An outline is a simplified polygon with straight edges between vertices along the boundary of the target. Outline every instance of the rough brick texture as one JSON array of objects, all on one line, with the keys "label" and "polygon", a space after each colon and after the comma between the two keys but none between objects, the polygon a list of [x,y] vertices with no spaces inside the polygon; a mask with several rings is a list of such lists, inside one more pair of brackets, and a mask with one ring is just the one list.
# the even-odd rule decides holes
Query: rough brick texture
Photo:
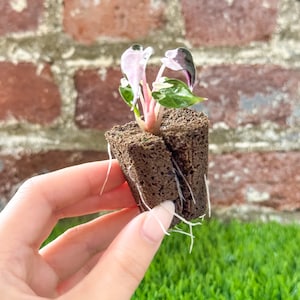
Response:
[{"label": "rough brick texture", "polygon": [[0,62],[0,120],[6,120],[12,118],[27,121],[33,123],[47,124],[53,121],[59,116],[61,104],[60,96],[58,88],[54,82],[49,65],[47,65],[41,70],[36,66],[30,63],[20,63],[16,65],[8,62]]},{"label": "rough brick texture", "polygon": [[76,109],[76,124],[82,128],[87,128],[108,129],[117,124],[123,124],[133,119],[133,114],[125,103],[121,98],[118,92],[118,89],[122,75],[119,69],[113,68],[109,68],[102,75],[96,70],[83,70],[78,72],[75,76],[75,85],[78,93]]},{"label": "rough brick texture", "polygon": [[300,152],[292,152],[288,153],[280,152],[268,152],[264,153],[234,153],[223,155],[212,155],[209,171],[211,187],[210,185],[211,196],[215,205],[221,205],[242,204],[249,203],[267,206],[282,210],[287,210],[291,211],[300,209]]},{"label": "rough brick texture", "polygon": [[275,29],[276,23],[278,0],[268,0],[264,1],[256,0],[241,0],[237,1],[231,0],[209,0],[182,0],[181,2],[185,25],[186,35],[187,39],[197,46],[208,46],[243,45],[252,41],[269,39]]},{"label": "rough brick texture", "polygon": [[[73,0],[0,0],[0,200],[7,200],[26,177],[89,160],[105,159],[106,155],[99,152],[106,148],[104,131],[134,119],[133,114],[118,93],[121,74],[119,57],[126,48],[137,43],[154,48],[155,54],[150,60],[147,69],[147,76],[150,86],[156,76],[160,63],[159,59],[166,50],[184,46],[191,50],[198,69],[195,93],[209,100],[194,107],[209,114],[210,125],[210,166],[208,174],[213,210],[225,205],[242,204],[244,208],[268,206],[281,210],[300,210],[299,198],[300,108],[300,22],[300,1],[292,0]],[[168,72],[168,76],[186,80],[183,72]]]},{"label": "rough brick texture", "polygon": [[300,124],[300,116],[299,112],[300,98],[300,70],[293,70],[271,65],[223,65],[221,66],[205,67],[200,70],[199,79],[199,83],[195,90],[197,94],[207,97],[210,100],[199,106],[199,108],[205,108],[209,115],[211,124],[222,122],[226,123],[230,127],[235,127],[248,124],[258,125],[266,121],[270,121],[282,126],[295,126]]},{"label": "rough brick texture", "polygon": [[49,151],[35,154],[23,154],[16,157],[12,155],[0,155],[0,202],[7,202],[23,181],[30,177],[73,165],[93,161],[107,159],[107,154],[105,153],[93,151]]},{"label": "rough brick texture", "polygon": [[21,32],[31,30],[36,30],[43,13],[43,0],[38,0],[16,1],[2,0],[0,3],[0,10],[1,14],[0,23],[0,35],[4,35],[10,33]]},{"label": "rough brick texture", "polygon": [[164,18],[163,11],[164,6],[163,1],[156,1],[144,0],[133,0],[129,1],[117,0],[91,1],[72,0],[64,1],[64,27],[66,32],[79,42],[88,43],[94,42],[98,38],[103,38],[132,39],[132,40],[145,37],[154,30],[162,27],[164,23]]}]

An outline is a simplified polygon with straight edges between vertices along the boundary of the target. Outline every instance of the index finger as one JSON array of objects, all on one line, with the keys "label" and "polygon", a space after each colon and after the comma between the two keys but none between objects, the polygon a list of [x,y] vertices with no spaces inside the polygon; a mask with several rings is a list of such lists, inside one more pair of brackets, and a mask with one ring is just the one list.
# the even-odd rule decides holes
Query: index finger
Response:
[{"label": "index finger", "polygon": [[[3,226],[9,230],[11,238],[15,237],[25,239],[30,244],[40,244],[48,235],[57,221],[61,210],[67,214],[68,209],[80,202],[88,201],[92,199],[101,201],[99,193],[106,179],[109,161],[100,161],[74,166],[50,173],[34,177],[26,182],[19,190],[2,213],[1,220]],[[117,161],[112,159],[109,176],[104,191],[106,193],[122,185],[125,181],[123,174]],[[85,210],[83,204],[81,209]],[[120,207],[122,201],[120,197]]]}]

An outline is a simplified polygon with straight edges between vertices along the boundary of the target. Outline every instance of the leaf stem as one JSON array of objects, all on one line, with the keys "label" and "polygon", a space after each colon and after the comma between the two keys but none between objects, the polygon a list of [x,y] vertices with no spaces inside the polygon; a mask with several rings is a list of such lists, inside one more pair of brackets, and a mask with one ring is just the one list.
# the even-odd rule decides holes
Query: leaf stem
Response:
[{"label": "leaf stem", "polygon": [[162,76],[165,69],[166,68],[164,64],[162,64],[158,72],[156,77],[155,82],[159,82],[159,80]]}]

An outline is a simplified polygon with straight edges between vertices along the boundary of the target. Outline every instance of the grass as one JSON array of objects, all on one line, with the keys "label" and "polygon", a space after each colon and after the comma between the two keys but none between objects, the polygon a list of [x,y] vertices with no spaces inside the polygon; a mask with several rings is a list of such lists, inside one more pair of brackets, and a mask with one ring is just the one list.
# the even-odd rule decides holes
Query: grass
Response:
[{"label": "grass", "polygon": [[[132,299],[144,299],[185,300],[191,299],[242,300],[252,299],[267,300],[282,299],[287,300],[300,299],[300,225],[283,225],[273,222],[264,224],[258,223],[244,223],[234,220],[226,223],[216,220],[204,221],[202,226],[194,228],[194,233],[196,237],[193,251],[189,255],[189,238],[175,233],[165,239],[144,279]],[[59,225],[50,239],[63,229]]]}]

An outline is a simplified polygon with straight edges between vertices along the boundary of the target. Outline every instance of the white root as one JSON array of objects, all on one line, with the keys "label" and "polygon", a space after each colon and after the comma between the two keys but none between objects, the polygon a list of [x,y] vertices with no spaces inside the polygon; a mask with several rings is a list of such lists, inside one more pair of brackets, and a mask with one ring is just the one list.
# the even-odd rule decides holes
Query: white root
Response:
[{"label": "white root", "polygon": [[194,239],[195,237],[193,234],[193,227],[196,226],[202,225],[202,223],[201,223],[205,215],[205,214],[199,217],[200,220],[201,218],[201,222],[195,222],[195,223],[188,221],[184,218],[179,215],[180,214],[174,213],[174,217],[175,216],[179,219],[184,223],[188,225],[189,227],[189,232],[186,232],[179,228],[180,227],[174,227],[176,228],[171,230],[171,231],[186,235],[190,237],[190,244],[189,253],[191,253],[193,248],[194,243]]},{"label": "white root", "polygon": [[189,227],[189,232],[186,232],[181,229],[177,226],[176,225],[175,229],[172,229],[172,232],[175,232],[183,234],[189,236],[191,241],[190,246],[189,253],[191,253],[193,248],[195,235],[194,237],[193,232],[193,227],[202,225],[202,222],[205,216],[205,214],[202,215],[197,218],[201,221],[199,222],[194,222],[187,221],[187,220],[176,213],[174,215],[184,223],[188,225]]},{"label": "white root", "polygon": [[172,161],[175,167],[176,171],[178,171],[179,175],[181,176],[185,183],[189,191],[192,198],[194,204],[196,204],[196,200],[195,199],[194,194],[190,185],[180,168],[178,164],[177,163],[173,157],[172,160]]},{"label": "white root", "polygon": [[[143,197],[142,193],[138,184],[136,184],[136,186],[140,196],[140,198],[143,204],[150,213],[151,213],[152,210],[145,201]],[[164,227],[162,223],[156,215],[153,215],[156,220],[160,226],[165,235],[170,235],[170,234]]]},{"label": "white root", "polygon": [[[173,165],[175,166],[176,170],[182,178],[187,186],[190,192],[194,204],[196,204],[196,203],[192,189],[186,178],[181,170],[178,165],[174,158],[172,158]],[[206,190],[207,200],[208,216],[210,219],[211,215],[211,208],[210,195],[208,182],[206,174],[204,174],[204,182]],[[178,185],[178,179],[177,177],[175,178],[178,191],[180,198],[180,200],[185,199],[182,193],[182,191],[180,187],[180,185]],[[182,194],[182,199],[181,197]]]},{"label": "white root", "polygon": [[178,193],[180,200],[180,204],[182,208],[183,206],[183,202],[187,200],[184,197],[180,184],[179,180],[176,174],[176,171],[174,171],[176,185]]},{"label": "white root", "polygon": [[[186,232],[177,227],[176,229],[171,229],[170,232],[174,232],[182,234],[189,236],[191,241],[190,244],[189,253],[191,253],[193,248],[195,235],[194,237],[193,232],[193,227],[196,226],[202,225],[201,221],[202,221],[205,216],[205,214],[199,217],[200,221],[201,222],[196,222],[194,223],[187,220],[186,219],[175,212],[174,212],[174,216],[178,218],[181,221],[189,226],[189,232]],[[130,174],[130,171],[131,167],[128,168],[129,175],[131,179],[136,185],[136,187],[139,193],[140,198],[143,204],[147,210],[151,212],[152,209],[149,206],[146,202],[142,194],[140,186],[135,182]],[[161,221],[155,216],[155,217],[161,228],[165,234],[166,235],[170,235],[170,234],[163,225]],[[173,212],[169,211],[170,215]]]},{"label": "white root", "polygon": [[207,198],[208,214],[209,219],[211,216],[211,208],[210,195],[208,181],[205,173],[204,175],[204,179],[206,190]]},{"label": "white root", "polygon": [[[189,236],[191,241],[190,244],[189,253],[191,253],[193,248],[195,236],[193,234],[193,227],[196,226],[202,225],[203,218],[205,217],[205,214],[199,217],[200,222],[191,222],[186,219],[175,212],[174,211],[174,216],[184,223],[189,226],[189,232],[185,232],[185,231],[176,226],[175,228],[169,231]],[[192,189],[187,180],[180,169],[176,161],[172,157],[172,161],[175,167],[175,179],[177,187],[178,194],[182,205],[185,200],[180,185],[178,178],[176,175],[176,170],[183,179],[187,186],[190,192],[192,199],[194,203],[196,202],[194,196]],[[100,191],[100,197],[103,193],[106,185],[107,184],[112,165],[112,155],[110,145],[108,142],[107,148],[109,159],[109,164],[107,170],[106,176]],[[208,212],[208,216],[211,217],[211,208],[209,188],[207,178],[205,173],[204,176],[204,181],[206,189],[207,197]],[[130,175],[130,171],[131,167],[128,168],[130,178],[136,185],[141,200],[143,205],[145,206],[148,211],[152,210],[146,202],[142,194],[140,186],[136,183]],[[157,221],[165,235],[170,235],[170,234],[159,219],[154,215]],[[170,210],[169,213],[173,213]]]},{"label": "white root", "polygon": [[111,170],[112,164],[112,155],[110,145],[111,144],[107,143],[107,149],[109,158],[109,162],[107,170],[106,176],[100,191],[100,197],[103,194],[105,187],[108,181],[109,175]]}]

